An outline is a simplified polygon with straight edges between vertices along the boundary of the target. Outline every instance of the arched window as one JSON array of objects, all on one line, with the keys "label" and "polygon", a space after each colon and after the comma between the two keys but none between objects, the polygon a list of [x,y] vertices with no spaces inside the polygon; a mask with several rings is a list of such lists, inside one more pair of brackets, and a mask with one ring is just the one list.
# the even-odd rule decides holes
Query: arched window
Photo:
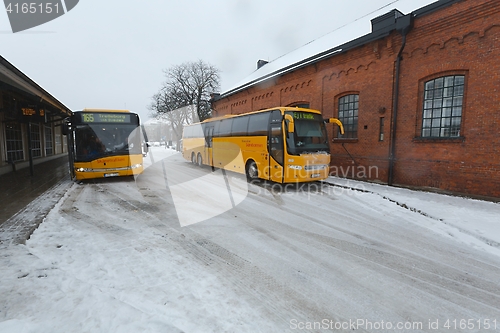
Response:
[{"label": "arched window", "polygon": [[465,75],[451,75],[449,76],[444,76],[427,81],[424,85],[424,90],[423,111],[421,137],[437,138],[458,137],[461,135],[461,125],[464,91],[464,85]]}]

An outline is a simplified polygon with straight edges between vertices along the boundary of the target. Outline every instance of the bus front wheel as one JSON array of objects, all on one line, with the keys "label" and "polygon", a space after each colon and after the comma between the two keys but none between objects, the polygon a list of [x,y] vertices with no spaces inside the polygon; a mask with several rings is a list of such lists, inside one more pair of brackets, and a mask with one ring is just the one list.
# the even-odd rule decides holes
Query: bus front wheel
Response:
[{"label": "bus front wheel", "polygon": [[258,169],[256,164],[254,161],[250,161],[247,165],[246,170],[246,174],[248,182],[249,181],[257,180],[258,178]]},{"label": "bus front wheel", "polygon": [[202,157],[200,153],[198,153],[197,160],[197,162],[198,166],[202,166],[203,162]]}]

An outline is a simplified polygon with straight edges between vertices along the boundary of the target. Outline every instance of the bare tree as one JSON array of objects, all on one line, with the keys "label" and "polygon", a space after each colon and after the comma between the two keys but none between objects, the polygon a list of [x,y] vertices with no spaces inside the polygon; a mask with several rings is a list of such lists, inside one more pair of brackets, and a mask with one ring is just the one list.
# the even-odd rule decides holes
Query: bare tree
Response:
[{"label": "bare tree", "polygon": [[177,142],[181,138],[183,125],[198,121],[203,121],[211,116],[210,99],[210,94],[219,91],[220,87],[219,69],[200,60],[196,62],[189,62],[179,65],[174,66],[164,71],[166,79],[159,91],[152,98],[153,100],[149,108],[152,112],[153,117],[164,120],[171,124],[173,133],[177,138]]}]

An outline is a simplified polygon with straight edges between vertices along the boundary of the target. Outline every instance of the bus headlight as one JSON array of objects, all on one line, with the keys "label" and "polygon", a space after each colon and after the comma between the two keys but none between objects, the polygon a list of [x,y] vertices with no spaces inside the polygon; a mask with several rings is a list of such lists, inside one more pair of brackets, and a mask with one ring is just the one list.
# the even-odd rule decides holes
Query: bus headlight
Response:
[{"label": "bus headlight", "polygon": [[88,172],[92,171],[92,169],[84,168],[76,168],[76,171],[79,172]]},{"label": "bus headlight", "polygon": [[287,166],[291,169],[298,170],[302,170],[302,166],[298,165],[289,165]]},{"label": "bus headlight", "polygon": [[134,164],[136,165],[132,165],[131,168],[132,169],[134,169],[142,167],[142,164]]}]

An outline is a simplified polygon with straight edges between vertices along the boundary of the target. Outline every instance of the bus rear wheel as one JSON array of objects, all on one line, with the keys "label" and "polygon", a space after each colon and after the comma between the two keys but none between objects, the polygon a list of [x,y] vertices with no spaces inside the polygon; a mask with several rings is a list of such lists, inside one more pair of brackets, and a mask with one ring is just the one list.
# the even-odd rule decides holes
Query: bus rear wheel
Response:
[{"label": "bus rear wheel", "polygon": [[196,156],[194,152],[191,154],[191,163],[195,165],[196,165]]},{"label": "bus rear wheel", "polygon": [[247,165],[246,170],[246,176],[248,181],[253,181],[258,179],[258,169],[256,164],[254,161],[250,161]]}]

